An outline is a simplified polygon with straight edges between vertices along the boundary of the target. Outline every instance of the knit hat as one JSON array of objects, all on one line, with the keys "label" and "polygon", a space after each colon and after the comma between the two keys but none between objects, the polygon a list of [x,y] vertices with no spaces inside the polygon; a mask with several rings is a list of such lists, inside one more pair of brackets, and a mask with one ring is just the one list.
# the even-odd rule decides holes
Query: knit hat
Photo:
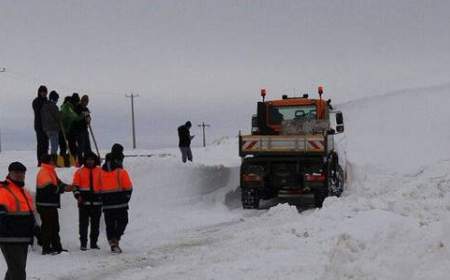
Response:
[{"label": "knit hat", "polygon": [[80,98],[78,93],[73,93],[71,99],[71,100],[73,103],[74,104],[78,104],[80,102]]},{"label": "knit hat", "polygon": [[26,168],[22,163],[18,162],[13,162],[9,165],[8,170],[9,172],[13,171],[26,172]]},{"label": "knit hat", "polygon": [[91,152],[89,152],[84,156],[83,163],[84,164],[85,164],[87,160],[91,159],[95,161],[95,165],[99,165],[100,163],[100,161],[98,157],[95,153]]},{"label": "knit hat", "polygon": [[114,154],[123,154],[124,147],[120,144],[119,143],[115,143],[112,147],[111,149],[111,153]]},{"label": "knit hat", "polygon": [[56,102],[57,102],[59,98],[59,94],[55,91],[51,91],[49,95],[49,100]]},{"label": "knit hat", "polygon": [[47,93],[48,91],[46,86],[42,85],[38,88],[38,94],[42,92],[43,92]]}]

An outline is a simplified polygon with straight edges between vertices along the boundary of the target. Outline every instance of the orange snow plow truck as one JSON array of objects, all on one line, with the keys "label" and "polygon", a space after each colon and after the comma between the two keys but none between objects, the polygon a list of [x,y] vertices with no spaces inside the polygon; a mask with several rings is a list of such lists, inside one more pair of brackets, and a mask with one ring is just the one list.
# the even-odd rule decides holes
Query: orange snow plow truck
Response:
[{"label": "orange snow plow truck", "polygon": [[244,209],[258,209],[260,205],[260,199],[278,198],[301,203],[309,201],[317,207],[321,207],[324,200],[327,196],[340,196],[344,187],[344,173],[334,146],[334,135],[344,132],[343,116],[341,112],[333,110],[330,100],[326,101],[322,99],[323,87],[318,87],[319,99],[310,99],[306,94],[301,97],[289,97],[284,94],[280,100],[265,101],[266,89],[261,89],[262,102],[257,103],[257,114],[252,116],[252,130],[250,135],[239,135],[239,154],[242,159],[240,174],[241,201]]}]

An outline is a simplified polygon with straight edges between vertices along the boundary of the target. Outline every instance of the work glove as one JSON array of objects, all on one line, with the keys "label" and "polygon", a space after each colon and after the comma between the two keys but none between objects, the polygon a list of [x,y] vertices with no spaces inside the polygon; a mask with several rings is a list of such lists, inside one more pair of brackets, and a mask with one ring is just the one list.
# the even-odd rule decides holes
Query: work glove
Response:
[{"label": "work glove", "polygon": [[74,188],[74,186],[70,185],[65,185],[64,187],[64,191],[67,192],[72,192]]},{"label": "work glove", "polygon": [[79,207],[80,207],[84,204],[84,200],[80,195],[77,200],[78,206]]}]

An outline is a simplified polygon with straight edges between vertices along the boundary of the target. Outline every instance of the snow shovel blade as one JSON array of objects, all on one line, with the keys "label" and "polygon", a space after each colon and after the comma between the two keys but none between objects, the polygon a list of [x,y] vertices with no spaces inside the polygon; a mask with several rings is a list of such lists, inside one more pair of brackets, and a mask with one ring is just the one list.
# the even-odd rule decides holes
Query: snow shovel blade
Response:
[{"label": "snow shovel blade", "polygon": [[64,156],[60,155],[58,155],[56,159],[56,167],[60,168],[65,167],[65,163]]},{"label": "snow shovel blade", "polygon": [[67,168],[71,167],[76,166],[76,160],[74,156],[70,154],[65,154],[67,155],[59,155],[57,156],[56,167],[61,168]]}]

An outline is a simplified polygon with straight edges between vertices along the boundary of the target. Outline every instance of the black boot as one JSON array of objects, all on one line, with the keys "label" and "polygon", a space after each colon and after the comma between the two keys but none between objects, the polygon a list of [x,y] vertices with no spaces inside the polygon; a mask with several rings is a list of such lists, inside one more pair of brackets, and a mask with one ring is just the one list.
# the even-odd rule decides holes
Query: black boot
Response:
[{"label": "black boot", "polygon": [[82,251],[86,251],[87,249],[87,242],[83,242],[82,240],[80,247],[81,252]]}]

